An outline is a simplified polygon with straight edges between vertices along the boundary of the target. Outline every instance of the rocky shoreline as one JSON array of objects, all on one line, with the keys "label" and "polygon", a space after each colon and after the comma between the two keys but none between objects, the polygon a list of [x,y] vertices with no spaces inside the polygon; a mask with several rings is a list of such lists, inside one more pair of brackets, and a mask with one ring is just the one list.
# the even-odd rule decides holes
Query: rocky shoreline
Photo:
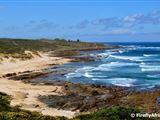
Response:
[{"label": "rocky shoreline", "polygon": [[[52,81],[41,81],[33,80],[37,77],[45,76],[46,75],[51,73],[49,72],[35,72],[28,71],[18,74],[6,74],[4,77],[12,80],[21,81],[25,83],[29,83],[35,85],[44,85],[57,86],[57,85],[62,87],[62,91],[64,94],[63,96],[55,95],[39,95],[38,98],[40,101],[48,105],[48,107],[50,107],[58,109],[73,111],[78,112],[83,112],[94,111],[98,109],[100,109],[104,107],[118,105],[119,102],[120,104],[120,99],[124,97],[130,93],[131,91],[128,90],[128,88],[114,86],[110,86],[108,87],[100,85],[96,85],[92,84],[93,85],[86,84],[82,84],[78,83],[78,84],[65,81],[55,81],[57,80],[50,82]],[[56,73],[54,74],[59,74],[64,75],[61,73]],[[56,89],[53,91],[56,92]]]},{"label": "rocky shoreline", "polygon": [[[160,108],[158,104],[157,103],[157,97],[160,96],[160,89],[158,88],[155,89],[150,91],[137,91],[131,88],[114,86],[107,86],[91,84],[87,84],[73,83],[61,80],[49,81],[44,81],[38,80],[35,78],[42,77],[42,78],[50,74],[63,76],[64,75],[66,71],[61,71],[57,70],[58,66],[55,64],[51,64],[46,68],[42,69],[39,71],[26,71],[15,73],[8,73],[2,76],[2,78],[5,78],[10,80],[21,81],[28,84],[35,85],[60,86],[62,91],[63,95],[60,94],[58,88],[51,91],[51,92],[56,93],[58,94],[45,95],[41,95],[37,96],[39,101],[45,104],[50,108],[54,108],[58,110],[62,110],[71,111],[79,114],[83,114],[87,112],[91,112],[104,108],[108,108],[117,106],[120,107],[127,107],[132,106],[133,108],[137,108],[141,110],[141,112],[146,112],[150,113],[155,112],[160,112]],[[87,62],[95,60],[96,59],[87,55],[85,56],[83,55],[83,51],[81,51],[81,54],[71,55],[67,55],[62,57],[72,60],[70,61],[73,62]],[[49,71],[50,67],[52,67],[52,71]],[[97,56],[98,60],[101,56]],[[37,106],[39,106],[38,103]]]},{"label": "rocky shoreline", "polygon": [[[128,106],[140,109],[143,112],[153,113],[154,112],[160,112],[160,108],[158,104],[157,103],[157,97],[160,96],[160,90],[158,86],[156,89],[142,91],[138,91],[131,88],[114,86],[107,86],[91,84],[87,84],[73,83],[65,81],[55,81],[41,81],[33,80],[37,77],[45,76],[46,75],[50,73],[40,72],[36,72],[26,71],[25,74],[15,75],[9,76],[9,79],[14,80],[22,81],[25,83],[29,83],[33,85],[61,86],[62,88],[62,92],[65,93],[61,96],[57,95],[39,95],[38,98],[43,103],[47,104],[47,106],[51,108],[55,108],[59,110],[64,110],[76,112],[83,114],[83,113],[95,111],[99,109],[101,109],[105,107],[116,107],[114,106],[128,107]],[[58,92],[55,88],[53,92]],[[64,75],[61,73],[56,73],[54,74],[59,74]],[[8,77],[8,75],[5,76]]]},{"label": "rocky shoreline", "polygon": [[[52,71],[45,69],[41,71],[26,71],[18,73],[18,74],[14,73],[10,74],[10,73],[3,76],[5,78],[11,79],[12,80],[21,81],[25,83],[29,83],[35,85],[48,85],[53,86],[57,85],[62,87],[62,92],[65,94],[61,96],[57,95],[39,95],[38,98],[41,102],[47,104],[47,106],[51,108],[55,108],[59,110],[66,110],[81,113],[90,112],[95,111],[102,108],[107,107],[119,106],[126,107],[130,106],[138,108],[144,112],[158,112],[160,111],[160,107],[156,107],[158,106],[156,100],[159,95],[160,97],[160,91],[158,88],[154,90],[150,91],[137,91],[131,88],[114,86],[108,86],[98,85],[90,84],[92,85],[87,84],[73,83],[61,80],[49,81],[39,81],[35,80],[35,78],[40,77],[46,77],[44,76],[53,73],[51,74],[59,75],[63,76],[66,72],[64,71],[55,70],[59,67],[58,66],[53,67],[53,63],[52,66]],[[87,56],[83,57],[79,56],[79,57],[75,56],[69,56],[71,60],[73,62],[86,62],[93,61]],[[147,104],[145,99],[149,99],[152,98],[150,104]],[[56,89],[52,92],[57,92]],[[79,59],[78,60],[74,58],[76,57]]]}]

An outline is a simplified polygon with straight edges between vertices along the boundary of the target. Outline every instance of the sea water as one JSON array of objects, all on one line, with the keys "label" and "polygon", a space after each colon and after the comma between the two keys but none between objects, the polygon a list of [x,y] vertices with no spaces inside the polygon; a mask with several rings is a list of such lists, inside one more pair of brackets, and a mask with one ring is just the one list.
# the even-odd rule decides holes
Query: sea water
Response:
[{"label": "sea water", "polygon": [[70,63],[67,67],[72,67],[75,69],[74,70],[64,75],[65,79],[65,80],[73,82],[84,83],[100,84],[105,85],[111,85],[129,87],[134,87],[140,89],[145,89],[152,88],[156,86],[160,85],[160,43],[111,43],[109,44],[114,44],[122,46],[122,48],[109,50],[91,52],[89,55],[96,58],[101,57],[93,62],[75,63]]}]

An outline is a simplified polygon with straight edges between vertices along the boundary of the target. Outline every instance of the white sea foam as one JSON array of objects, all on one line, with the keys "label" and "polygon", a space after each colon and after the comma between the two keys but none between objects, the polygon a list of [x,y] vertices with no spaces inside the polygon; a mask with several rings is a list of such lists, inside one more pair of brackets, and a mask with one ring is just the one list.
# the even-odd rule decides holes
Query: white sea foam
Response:
[{"label": "white sea foam", "polygon": [[157,54],[143,54],[144,57],[150,57],[159,56]]},{"label": "white sea foam", "polygon": [[160,78],[160,74],[157,74],[153,75],[147,75],[147,77],[154,78]]},{"label": "white sea foam", "polygon": [[107,57],[111,54],[107,53],[101,53],[97,55],[104,57]]},{"label": "white sea foam", "polygon": [[97,67],[92,70],[105,71],[110,71],[111,70],[107,64],[102,64]]},{"label": "white sea foam", "polygon": [[[102,53],[97,54],[103,57],[108,57],[108,56],[116,53],[120,51],[119,50],[117,51],[106,51],[103,53]],[[122,51],[121,50],[121,52],[122,52]]]},{"label": "white sea foam", "polygon": [[83,76],[88,78],[92,78],[93,76],[87,72],[79,73],[76,72],[72,73],[68,73],[66,76],[65,74],[66,78],[73,78],[82,77]]},{"label": "white sea foam", "polygon": [[106,71],[110,71],[114,68],[126,66],[133,66],[138,64],[136,63],[131,63],[117,62],[109,62],[111,63],[102,64],[92,70]]},{"label": "white sea foam", "polygon": [[86,66],[85,67],[77,69],[75,72],[69,73],[65,75],[65,77],[69,78],[80,77],[85,76],[92,77],[88,74],[90,73],[86,73],[93,70],[91,69],[94,69],[94,67]]},{"label": "white sea foam", "polygon": [[85,67],[77,69],[75,72],[79,73],[80,72],[91,71],[95,68],[94,67],[86,66]]},{"label": "white sea foam", "polygon": [[125,47],[127,46],[123,46],[128,50],[130,51],[131,50],[135,50],[139,47],[141,46],[137,46],[131,45],[129,46]]},{"label": "white sea foam", "polygon": [[139,67],[140,67],[142,72],[149,71],[160,71],[160,66],[156,65],[150,65],[144,64],[140,64]]},{"label": "white sea foam", "polygon": [[78,77],[82,77],[84,75],[81,73],[68,73],[68,74],[64,76],[67,78],[71,78]]},{"label": "white sea foam", "polygon": [[112,80],[112,84],[119,86],[124,86],[129,87],[133,86],[133,84],[136,80],[135,79],[127,78],[112,78],[114,79],[110,79]]},{"label": "white sea foam", "polygon": [[114,55],[110,55],[110,57],[117,59],[125,60],[134,61],[142,61],[142,57],[134,56],[120,56]]},{"label": "white sea foam", "polygon": [[[160,50],[160,47],[148,47],[138,46],[138,48],[136,44],[136,46],[131,46],[123,48],[125,49],[109,50],[104,51],[106,52],[101,53],[95,52],[97,53],[92,53],[91,56],[96,57],[99,55],[102,56],[99,58],[102,58],[101,61],[96,61],[94,65],[94,63],[89,64],[89,66],[85,66],[81,68],[79,68],[72,73],[65,75],[67,78],[71,78],[76,79],[83,78],[86,80],[93,80],[97,82],[101,82],[105,84],[111,84],[119,86],[125,86],[129,87],[134,86],[142,88],[144,87],[147,88],[147,86],[152,86],[160,84],[159,80],[160,76],[160,64],[158,63],[160,55],[153,51],[156,50]],[[142,78],[138,79],[139,76],[133,75],[134,78],[125,78],[126,74],[126,71],[124,70],[128,70],[127,73],[129,73],[129,75],[132,75],[132,72],[138,73],[137,75],[141,74],[143,78],[144,74],[144,73],[148,73],[147,74],[144,79]],[[121,68],[126,68],[128,69],[124,69],[121,73]],[[114,73],[115,71],[119,72],[115,75]],[[139,82],[135,82],[139,80],[142,80]],[[148,51],[152,51],[149,54]],[[146,79],[151,79],[149,80],[145,80],[146,77]],[[124,55],[123,52],[125,52],[126,53]],[[108,57],[107,58],[107,59],[104,58]],[[101,64],[99,65],[96,64]],[[140,69],[141,71],[138,70]]]},{"label": "white sea foam", "polygon": [[[94,73],[93,75],[92,71],[97,69],[95,67],[85,66],[85,67],[77,69],[75,72],[69,73],[65,75],[67,78],[81,77],[83,77],[83,76],[88,78],[97,77],[103,77],[100,75],[97,74],[99,73]],[[100,66],[99,66],[97,70],[101,69],[101,67],[103,68],[102,66]],[[105,69],[109,69],[107,68],[105,68]]]},{"label": "white sea foam", "polygon": [[106,79],[98,78],[92,78],[93,81],[106,81]]},{"label": "white sea foam", "polygon": [[142,62],[139,64],[144,65],[147,63]]},{"label": "white sea foam", "polygon": [[106,76],[101,75],[97,75],[93,77],[100,78],[104,78],[108,76],[104,75]]},{"label": "white sea foam", "polygon": [[136,80],[135,79],[127,78],[116,78],[102,79],[94,78],[91,80],[98,81],[102,81],[103,82],[112,84],[118,86],[122,86],[129,87],[133,86],[133,84]]},{"label": "white sea foam", "polygon": [[147,72],[152,71],[159,71],[160,73],[160,68],[141,68],[141,69],[142,72],[146,72],[149,71]]},{"label": "white sea foam", "polygon": [[142,64],[143,65],[138,65],[142,68],[159,68],[160,70],[160,66],[156,65],[152,65]]},{"label": "white sea foam", "polygon": [[123,53],[125,51],[119,50],[119,53]]},{"label": "white sea foam", "polygon": [[90,78],[94,77],[92,76],[94,75],[92,75],[87,72],[85,72],[84,76]]},{"label": "white sea foam", "polygon": [[142,47],[137,47],[137,49],[147,49],[156,50],[160,50],[160,47],[156,47],[152,46],[148,47],[140,46]]},{"label": "white sea foam", "polygon": [[93,53],[89,55],[92,57],[94,57],[98,55]]}]

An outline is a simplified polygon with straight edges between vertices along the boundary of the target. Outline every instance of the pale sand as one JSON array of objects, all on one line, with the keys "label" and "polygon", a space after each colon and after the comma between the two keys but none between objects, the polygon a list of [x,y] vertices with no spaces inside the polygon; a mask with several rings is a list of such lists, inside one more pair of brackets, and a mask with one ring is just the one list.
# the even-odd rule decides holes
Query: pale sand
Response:
[{"label": "pale sand", "polygon": [[[51,64],[63,64],[70,61],[70,59],[63,58],[59,57],[50,57],[46,54],[44,54],[40,53],[41,57],[38,56],[34,56],[34,58],[29,60],[22,61],[15,59],[10,58],[8,59],[4,59],[0,65],[0,76],[8,73],[12,73],[17,72],[15,73],[27,71],[41,70],[41,69],[46,67]],[[13,61],[15,62],[10,62]]]},{"label": "pale sand", "polygon": [[[58,116],[64,116],[70,118],[72,118],[75,114],[76,113],[72,111],[60,110],[56,109],[47,107],[47,105],[39,101],[37,98],[40,95],[64,95],[64,93],[62,91],[61,86],[53,86],[41,85],[37,85],[25,84],[19,81],[9,80],[5,78],[0,78],[0,91],[12,96],[13,98],[11,101],[11,105],[14,106],[18,105],[21,108],[26,110],[35,111],[41,112],[43,115]],[[0,74],[1,76],[7,73],[11,73],[16,72],[16,73],[26,71],[35,71],[40,70],[46,67],[47,65],[52,64],[61,64],[71,61],[68,59],[56,57],[48,57],[47,55],[41,54],[42,57],[34,56],[36,57],[30,60],[22,61],[11,62],[8,60],[5,61],[0,64]]]}]

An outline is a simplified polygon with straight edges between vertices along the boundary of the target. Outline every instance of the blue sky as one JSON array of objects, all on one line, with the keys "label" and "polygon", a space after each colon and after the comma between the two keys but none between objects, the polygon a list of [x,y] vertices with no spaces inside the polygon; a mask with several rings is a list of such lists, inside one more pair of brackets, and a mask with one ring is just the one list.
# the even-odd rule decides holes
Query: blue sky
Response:
[{"label": "blue sky", "polygon": [[0,0],[0,37],[15,38],[57,38],[76,39],[78,38],[82,40],[89,41],[115,42],[125,42],[123,41],[132,42],[144,42],[160,41],[160,1],[138,0],[126,0],[120,1],[94,0],[89,0],[85,1],[83,0],[79,1],[73,0],[56,0],[49,1],[45,0],[15,0],[6,0],[4,1]]}]

